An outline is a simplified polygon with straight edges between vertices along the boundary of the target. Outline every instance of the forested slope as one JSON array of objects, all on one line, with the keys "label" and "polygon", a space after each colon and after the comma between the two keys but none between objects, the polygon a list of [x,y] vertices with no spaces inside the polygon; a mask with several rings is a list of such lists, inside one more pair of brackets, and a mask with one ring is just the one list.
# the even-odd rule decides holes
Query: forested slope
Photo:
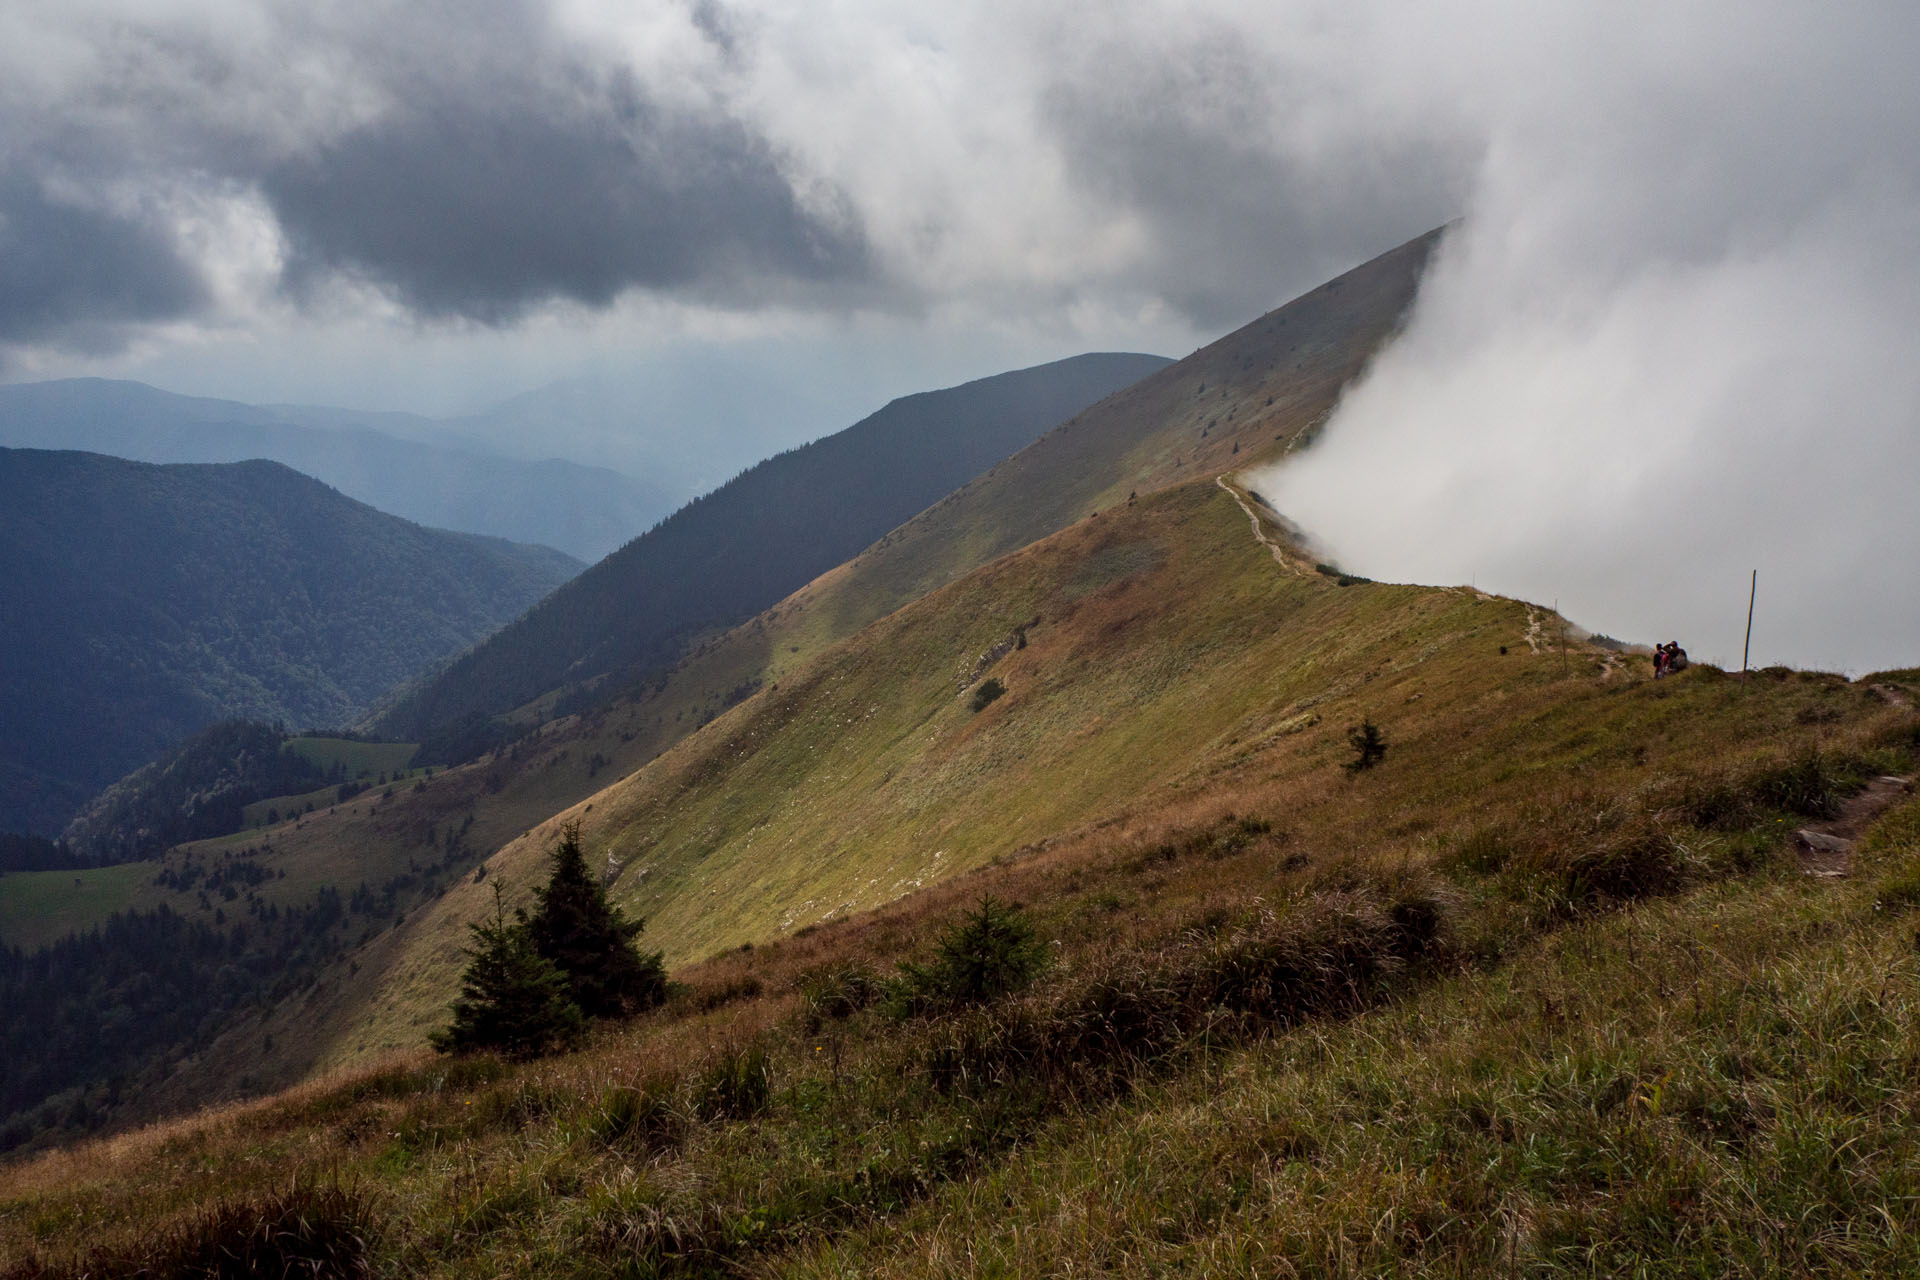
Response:
[{"label": "forested slope", "polygon": [[374,510],[277,463],[154,466],[73,451],[0,450],[0,684],[0,829],[57,831],[86,798],[210,722],[235,717],[302,727],[350,722],[386,689],[488,633],[571,576],[579,564],[559,552],[422,527]]}]

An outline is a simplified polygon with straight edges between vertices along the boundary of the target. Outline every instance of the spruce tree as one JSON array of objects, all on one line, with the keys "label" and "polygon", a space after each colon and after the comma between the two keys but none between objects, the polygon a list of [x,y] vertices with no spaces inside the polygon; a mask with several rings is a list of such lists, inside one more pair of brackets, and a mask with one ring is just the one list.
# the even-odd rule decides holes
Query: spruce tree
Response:
[{"label": "spruce tree", "polygon": [[449,1053],[494,1049],[516,1058],[531,1058],[576,1042],[585,1026],[581,1010],[569,996],[566,974],[536,951],[524,911],[509,921],[504,908],[500,887],[496,882],[494,918],[470,924],[474,943],[465,950],[470,962],[462,978],[462,995],[454,1002],[452,1024],[429,1037],[435,1049]]},{"label": "spruce tree", "polygon": [[539,902],[527,925],[535,950],[565,974],[572,1000],[590,1016],[615,1016],[652,1007],[665,999],[667,982],[662,953],[642,953],[633,942],[644,922],[627,920],[621,910],[609,903],[603,887],[587,868],[576,822],[566,824],[553,855],[549,883],[537,893]]},{"label": "spruce tree", "polygon": [[1348,739],[1356,754],[1356,758],[1343,766],[1350,774],[1356,774],[1371,768],[1383,760],[1387,750],[1387,743],[1381,729],[1368,719],[1362,725],[1348,729]]}]

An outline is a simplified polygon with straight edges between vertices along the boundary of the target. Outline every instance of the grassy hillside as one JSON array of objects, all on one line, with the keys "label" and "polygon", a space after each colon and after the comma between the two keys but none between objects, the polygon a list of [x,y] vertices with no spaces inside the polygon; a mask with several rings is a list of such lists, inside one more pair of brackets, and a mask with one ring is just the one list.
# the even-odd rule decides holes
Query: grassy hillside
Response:
[{"label": "grassy hillside", "polygon": [[287,741],[286,749],[303,758],[324,774],[338,769],[351,781],[404,772],[419,749],[417,743],[371,742],[345,738],[303,735]]},{"label": "grassy hillside", "polygon": [[0,450],[0,668],[0,829],[58,830],[87,797],[214,720],[236,717],[301,726],[349,723],[382,692],[494,629],[569,577],[578,564],[557,552],[424,528],[374,510],[275,463],[155,466],[82,453]]},{"label": "grassy hillside", "polygon": [[637,680],[674,663],[690,637],[751,617],[1084,406],[1168,363],[1156,356],[1100,352],[900,399],[848,429],[762,462],[661,522],[384,711],[377,725],[388,736],[414,738],[475,714],[498,714],[549,693],[573,692],[575,705],[599,705]]},{"label": "grassy hillside", "polygon": [[[444,996],[451,957],[462,938],[459,912],[425,912],[453,865],[427,835],[456,827],[463,833],[462,859],[491,852],[634,770],[747,695],[802,673],[824,652],[897,606],[920,584],[936,585],[1028,532],[1049,530],[1033,516],[1058,488],[1089,504],[1054,512],[1069,522],[1124,479],[1141,495],[1299,440],[1329,411],[1341,385],[1388,333],[1411,296],[1429,241],[1396,251],[1282,308],[1083,415],[842,566],[747,623],[699,641],[664,679],[583,715],[564,717],[479,764],[410,784],[380,803],[328,804],[271,832],[272,859],[303,884],[313,868],[365,865],[372,886],[407,880],[372,918],[354,917],[351,939],[377,921],[375,935],[318,979],[301,1002],[282,1011],[268,1036],[237,1029],[181,1063],[170,1085],[145,1099],[157,1112],[234,1092],[237,1082],[290,1084],[323,1063],[358,1061],[414,1042]],[[207,920],[217,906],[150,889],[139,900]],[[1003,630],[966,653],[969,670],[981,650],[1008,638]],[[965,531],[970,549],[956,557],[947,539]],[[753,915],[756,925],[779,924],[783,912]],[[204,851],[213,858],[230,852],[225,844]],[[175,861],[203,856],[188,848]]]},{"label": "grassy hillside", "polygon": [[[423,1056],[0,1171],[0,1240],[25,1269],[93,1248],[96,1269],[188,1257],[275,1220],[302,1220],[311,1245],[409,1275],[1117,1274],[1901,1273],[1920,1260],[1903,1218],[1920,1160],[1909,1027],[1920,1000],[1910,956],[1920,873],[1920,804],[1871,778],[1920,767],[1915,683],[1767,672],[1743,684],[1705,666],[1658,684],[1599,650],[1534,647],[1558,628],[1528,605],[1456,591],[1338,583],[1260,545],[1232,493],[1198,482],[1084,521],[905,610],[755,696],[579,812],[595,852],[631,856],[616,888],[691,965],[675,1002],[572,1055],[528,1066]],[[1031,990],[986,1006],[894,1012],[869,994],[986,893],[1020,905],[1055,959]],[[711,920],[808,899],[824,922],[742,950]],[[1863,838],[1838,868],[1801,858],[1790,833],[1818,825]],[[1354,775],[1345,727],[1364,716],[1385,730],[1386,760]],[[521,889],[545,840],[539,834],[489,863]],[[857,915],[849,908],[890,896],[949,858],[975,868]],[[1010,691],[976,714],[962,687],[990,673]],[[991,652],[1031,611],[1026,646]]]}]

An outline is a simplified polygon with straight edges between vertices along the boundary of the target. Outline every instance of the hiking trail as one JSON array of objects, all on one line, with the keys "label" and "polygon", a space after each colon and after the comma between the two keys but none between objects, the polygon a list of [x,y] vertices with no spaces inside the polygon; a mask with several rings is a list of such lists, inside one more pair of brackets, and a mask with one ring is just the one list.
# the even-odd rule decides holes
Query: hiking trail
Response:
[{"label": "hiking trail", "polygon": [[1852,870],[1852,850],[1854,843],[1875,818],[1912,790],[1913,779],[1884,775],[1872,779],[1863,790],[1847,800],[1833,819],[1797,829],[1794,835],[1803,873],[1825,879],[1845,878]]},{"label": "hiking trail", "polygon": [[1310,571],[1290,558],[1279,544],[1268,537],[1263,528],[1259,516],[1248,503],[1237,488],[1228,482],[1226,475],[1216,476],[1216,483],[1224,491],[1229,494],[1248,518],[1255,539],[1262,546],[1268,549],[1275,561],[1284,569],[1297,576],[1311,576]]}]

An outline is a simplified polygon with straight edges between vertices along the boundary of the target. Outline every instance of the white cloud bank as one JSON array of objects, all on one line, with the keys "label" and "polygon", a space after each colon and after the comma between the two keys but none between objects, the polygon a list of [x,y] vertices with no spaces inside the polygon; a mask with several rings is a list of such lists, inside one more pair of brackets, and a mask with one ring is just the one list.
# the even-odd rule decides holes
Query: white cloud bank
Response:
[{"label": "white cloud bank", "polygon": [[1456,12],[1505,17],[1492,48],[1459,50],[1480,86],[1463,97],[1479,111],[1486,145],[1467,212],[1434,263],[1404,335],[1348,395],[1313,450],[1259,478],[1260,489],[1349,568],[1376,578],[1454,584],[1550,602],[1585,625],[1644,642],[1677,638],[1697,657],[1739,664],[1750,570],[1760,571],[1753,660],[1855,671],[1920,663],[1920,98],[1920,11],[1897,3],[1829,9],[1744,3],[1707,5],[1463,6]]}]

